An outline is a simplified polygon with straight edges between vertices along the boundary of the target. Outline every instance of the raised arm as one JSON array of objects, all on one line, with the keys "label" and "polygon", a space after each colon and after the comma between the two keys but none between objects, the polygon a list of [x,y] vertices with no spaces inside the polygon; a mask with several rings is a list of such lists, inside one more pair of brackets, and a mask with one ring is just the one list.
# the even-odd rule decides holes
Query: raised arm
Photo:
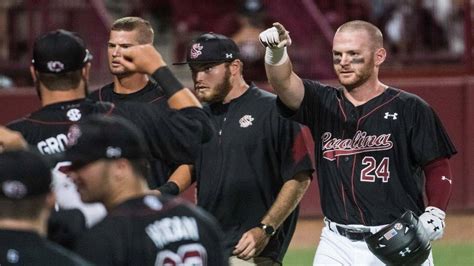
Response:
[{"label": "raised arm", "polygon": [[163,89],[168,98],[168,103],[171,108],[176,109],[180,109],[188,107],[201,107],[200,102],[188,88],[184,88],[182,84],[176,79],[174,75],[167,66],[160,53],[150,44],[146,44],[144,45],[138,45],[127,48],[122,51],[123,57],[119,59],[121,64],[129,70],[147,74],[152,76]]},{"label": "raised arm", "polygon": [[287,30],[280,23],[275,22],[272,27],[260,33],[260,40],[265,47],[266,45],[265,62],[266,73],[269,82],[279,97],[286,106],[293,110],[297,110],[300,106],[304,96],[304,87],[301,78],[293,71],[292,64],[287,52],[287,47],[291,46],[291,39]]}]

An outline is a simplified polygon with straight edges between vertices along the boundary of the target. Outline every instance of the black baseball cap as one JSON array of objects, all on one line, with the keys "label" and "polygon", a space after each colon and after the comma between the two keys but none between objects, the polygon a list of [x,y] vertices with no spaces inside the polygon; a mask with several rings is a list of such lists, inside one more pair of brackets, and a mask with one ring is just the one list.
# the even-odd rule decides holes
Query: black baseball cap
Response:
[{"label": "black baseball cap", "polygon": [[7,198],[13,200],[21,200],[32,196],[43,195],[49,193],[52,180],[51,173],[51,169],[49,164],[40,154],[30,151],[23,150],[19,151],[8,151],[0,154],[0,198]]},{"label": "black baseball cap", "polygon": [[173,65],[189,64],[193,64],[212,63],[229,62],[240,58],[240,51],[238,47],[234,41],[226,36],[210,32],[200,35],[197,39],[193,40],[188,48],[187,57],[185,62],[175,63]]},{"label": "black baseball cap", "polygon": [[32,63],[37,71],[45,73],[51,73],[55,74],[64,73],[80,69],[88,62],[92,60],[92,56],[86,47],[85,43],[81,37],[76,33],[60,29],[45,34],[36,39],[33,49],[33,58]]},{"label": "black baseball cap", "polygon": [[68,144],[63,159],[71,162],[70,170],[75,170],[100,159],[108,159],[112,160],[121,158],[134,159],[148,159],[149,153],[142,134],[140,130],[131,123],[123,118],[115,116],[94,115],[77,124],[71,126],[68,133]]}]

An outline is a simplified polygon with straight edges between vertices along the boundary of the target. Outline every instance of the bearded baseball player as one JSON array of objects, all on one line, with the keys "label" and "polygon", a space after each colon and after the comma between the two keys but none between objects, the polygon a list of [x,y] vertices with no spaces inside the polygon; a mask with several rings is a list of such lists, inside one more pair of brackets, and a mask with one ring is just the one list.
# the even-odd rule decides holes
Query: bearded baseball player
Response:
[{"label": "bearded baseball player", "polygon": [[[315,81],[302,79],[293,71],[287,49],[292,43],[288,32],[279,22],[261,33],[259,38],[266,47],[265,65],[269,81],[277,93],[280,113],[309,127],[316,143],[315,152],[322,208],[326,225],[322,231],[321,239],[314,258],[314,265],[324,265],[337,264],[384,265],[369,249],[364,239],[399,218],[406,210],[412,210],[419,219],[430,240],[440,239],[443,234],[445,223],[445,213],[451,193],[452,177],[449,159],[456,151],[439,118],[430,106],[417,96],[382,83],[378,77],[379,69],[386,57],[381,30],[366,21],[350,21],[339,27],[334,35],[332,52],[334,69],[341,85],[338,89]],[[409,249],[398,253],[398,264],[405,264],[404,258],[414,251]],[[400,234],[403,227],[396,225],[394,230],[382,237],[388,238]],[[432,265],[432,254],[423,263],[423,265]],[[423,199],[423,192],[427,197],[427,205]]]}]

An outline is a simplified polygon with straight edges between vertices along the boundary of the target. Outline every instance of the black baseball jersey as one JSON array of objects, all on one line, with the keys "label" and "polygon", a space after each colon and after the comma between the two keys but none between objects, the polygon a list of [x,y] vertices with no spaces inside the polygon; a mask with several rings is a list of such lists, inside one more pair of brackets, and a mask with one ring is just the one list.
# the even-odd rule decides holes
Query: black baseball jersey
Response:
[{"label": "black baseball jersey", "polygon": [[166,198],[149,195],[125,201],[111,210],[105,219],[85,233],[77,243],[76,252],[97,265],[112,265],[116,266],[125,265],[205,265],[214,266],[228,265],[228,260],[223,251],[222,234],[216,221],[209,215],[197,207],[178,198]]},{"label": "black baseball jersey", "polygon": [[92,114],[118,115],[126,118],[135,124],[144,134],[151,153],[153,157],[166,159],[177,163],[193,163],[198,153],[201,142],[209,139],[214,132],[207,116],[202,109],[193,107],[182,109],[177,111],[169,109],[165,111],[155,108],[151,105],[145,105],[137,103],[124,103],[119,106],[109,103],[98,103],[88,99],[81,99],[72,101],[56,103],[46,106],[18,120],[11,122],[8,127],[21,133],[29,144],[35,146],[42,154],[54,154],[64,151],[67,140],[67,133],[71,125]]},{"label": "black baseball jersey", "polygon": [[164,94],[162,90],[157,83],[152,80],[150,80],[145,87],[140,90],[133,93],[127,94],[122,94],[114,92],[114,83],[110,83],[90,93],[88,97],[89,98],[95,101],[104,102],[111,102],[115,104],[120,104],[120,103],[133,101],[134,102],[151,103],[159,106],[163,105],[163,107],[168,108],[167,103],[167,99]]},{"label": "black baseball jersey", "polygon": [[[157,83],[150,79],[146,86],[140,90],[129,94],[122,94],[114,92],[114,83],[110,83],[89,94],[88,98],[101,102],[111,102],[117,105],[128,102],[133,102],[148,103],[152,104],[157,108],[165,110],[169,108],[167,102],[167,97],[165,97],[161,88]],[[151,169],[153,180],[148,181],[150,188],[156,188],[167,182],[168,178],[176,168],[178,166],[165,158],[158,159],[154,157],[150,162]]]},{"label": "black baseball jersey", "polygon": [[[231,251],[245,232],[259,224],[272,205],[284,183],[292,178],[298,173],[304,171],[312,172],[314,168],[310,153],[313,147],[308,145],[311,141],[309,133],[305,134],[300,124],[290,121],[279,116],[275,103],[275,95],[264,91],[252,85],[243,95],[227,104],[218,103],[205,106],[205,110],[209,112],[217,133],[210,141],[202,146],[201,154],[195,165],[198,193],[198,204],[217,218],[224,230],[226,248]],[[268,257],[281,262],[293,234],[299,210],[295,210],[272,238],[260,256]]]},{"label": "black baseball jersey", "polygon": [[419,215],[424,211],[423,192],[423,175],[422,167],[431,161],[440,158],[448,158],[457,152],[437,115],[427,103],[417,96],[398,89],[389,87],[382,94],[359,106],[354,106],[344,97],[343,90],[323,85],[314,81],[304,80],[305,94],[299,110],[293,112],[285,107],[279,99],[278,104],[283,114],[310,127],[315,143],[315,153],[322,208],[324,214],[333,221],[344,224],[364,224],[370,226],[388,224],[399,217],[408,209]]},{"label": "black baseball jersey", "polygon": [[60,246],[45,239],[35,232],[31,231],[24,231],[0,229],[0,265],[4,266],[11,265],[50,265],[54,266],[73,265],[93,265],[74,253],[65,249]]}]

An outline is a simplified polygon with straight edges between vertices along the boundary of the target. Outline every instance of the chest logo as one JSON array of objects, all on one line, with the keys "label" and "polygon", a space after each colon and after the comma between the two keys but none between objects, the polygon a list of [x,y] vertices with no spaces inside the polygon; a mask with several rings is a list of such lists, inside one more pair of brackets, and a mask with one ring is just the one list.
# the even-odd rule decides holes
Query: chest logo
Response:
[{"label": "chest logo", "polygon": [[70,121],[76,122],[76,121],[80,120],[82,115],[79,109],[73,108],[74,109],[70,109],[66,114]]},{"label": "chest logo", "polygon": [[240,127],[245,128],[250,127],[248,126],[254,125],[251,123],[255,120],[254,119],[251,115],[244,115],[243,117],[239,119],[239,121]]},{"label": "chest logo", "polygon": [[328,160],[331,161],[335,160],[337,157],[342,156],[353,155],[367,152],[371,152],[387,150],[391,149],[393,147],[393,143],[390,139],[392,134],[369,135],[364,131],[358,130],[354,135],[352,139],[346,138],[347,139],[342,139],[335,137],[334,138],[330,132],[326,132],[321,136],[322,143],[322,147],[323,157]]},{"label": "chest logo", "polygon": [[392,113],[386,112],[385,111],[384,118],[385,119],[393,118],[391,119],[393,120],[397,120],[398,113],[395,113],[397,112],[390,114]]}]

